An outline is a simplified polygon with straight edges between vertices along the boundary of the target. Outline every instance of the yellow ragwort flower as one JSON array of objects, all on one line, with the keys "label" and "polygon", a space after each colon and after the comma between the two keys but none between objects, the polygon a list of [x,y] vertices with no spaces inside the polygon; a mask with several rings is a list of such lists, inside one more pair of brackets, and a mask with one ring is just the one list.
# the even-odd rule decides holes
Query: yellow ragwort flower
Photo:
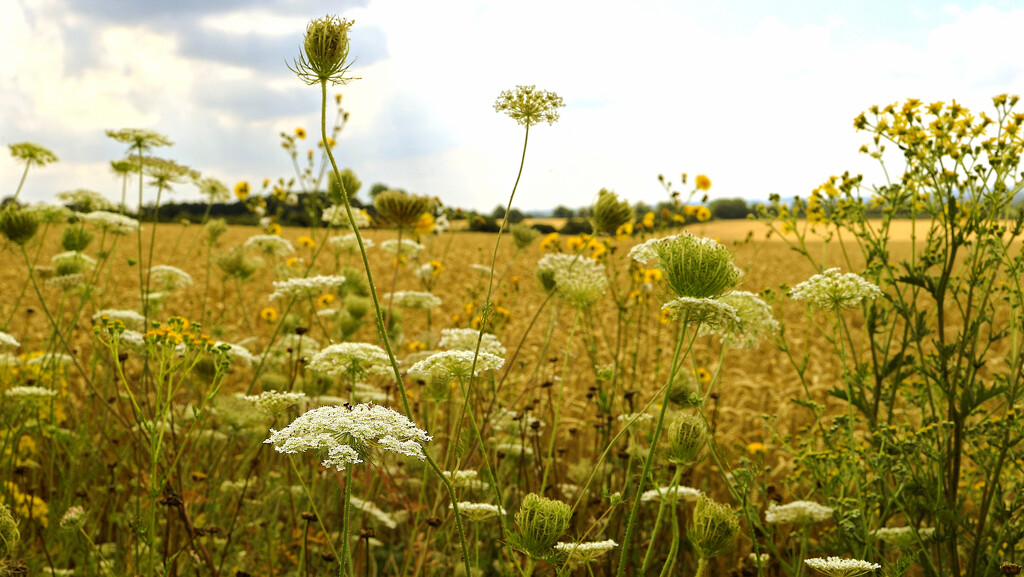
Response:
[{"label": "yellow ragwort flower", "polygon": [[240,200],[245,200],[249,196],[250,192],[249,185],[247,181],[239,181],[234,188],[234,193],[236,197]]},{"label": "yellow ragwort flower", "polygon": [[295,136],[300,139],[305,139],[306,137],[306,133],[305,129],[301,127],[297,127],[295,130]]},{"label": "yellow ragwort flower", "polygon": [[259,315],[261,319],[267,322],[273,322],[277,320],[278,316],[278,312],[275,308],[271,307],[266,307],[260,311]]},{"label": "yellow ragwort flower", "polygon": [[711,181],[709,177],[702,174],[698,174],[695,180],[695,185],[698,190],[703,191],[708,191],[711,187]]},{"label": "yellow ragwort flower", "polygon": [[307,248],[313,248],[316,246],[316,242],[312,238],[308,236],[301,236],[297,238],[297,242],[301,245]]}]

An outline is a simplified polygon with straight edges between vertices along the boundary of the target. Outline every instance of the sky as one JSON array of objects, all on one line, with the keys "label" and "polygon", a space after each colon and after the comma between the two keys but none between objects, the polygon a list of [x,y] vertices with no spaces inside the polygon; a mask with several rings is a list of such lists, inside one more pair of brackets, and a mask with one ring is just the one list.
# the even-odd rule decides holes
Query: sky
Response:
[{"label": "sky", "polygon": [[[1024,26],[1024,2],[1004,0],[869,0],[841,2],[810,0],[635,0],[629,3],[594,0],[445,1],[399,0],[180,0],[173,2],[129,0],[0,0],[0,143],[33,142],[51,149],[61,161],[30,171],[20,199],[52,202],[58,192],[85,187],[118,201],[122,188],[109,163],[125,154],[124,146],[104,136],[105,129],[148,128],[168,135],[176,144],[157,152],[231,185],[295,175],[278,135],[302,127],[314,135],[319,129],[320,88],[303,84],[286,66],[297,56],[308,20],[331,13],[351,20],[352,83],[329,89],[341,93],[349,119],[335,149],[341,167],[350,167],[363,183],[362,197],[375,182],[441,198],[447,205],[485,211],[508,202],[522,153],[524,128],[492,108],[499,92],[524,84],[559,93],[566,105],[557,124],[532,127],[522,178],[512,205],[526,211],[589,205],[604,187],[633,202],[656,203],[669,197],[657,178],[661,173],[680,190],[680,172],[710,176],[712,198],[806,195],[829,176],[849,170],[877,183],[882,173],[876,162],[856,152],[868,137],[853,130],[852,119],[869,106],[918,98],[926,102],[955,100],[973,110],[991,110],[991,97],[1000,93],[1024,94],[1024,65],[1018,37]],[[0,156],[0,197],[12,195],[24,167],[7,154]],[[178,185],[170,200],[184,201],[200,198],[192,185]]]}]

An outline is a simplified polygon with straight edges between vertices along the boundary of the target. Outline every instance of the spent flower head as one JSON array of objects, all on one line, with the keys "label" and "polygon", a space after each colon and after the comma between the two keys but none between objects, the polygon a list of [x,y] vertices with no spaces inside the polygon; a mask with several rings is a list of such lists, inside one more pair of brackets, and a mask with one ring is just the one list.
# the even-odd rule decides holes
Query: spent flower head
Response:
[{"label": "spent flower head", "polygon": [[93,191],[86,189],[76,189],[58,193],[57,198],[66,205],[74,208],[79,211],[88,213],[99,210],[110,211],[115,208],[114,204],[99,192]]},{"label": "spent flower head", "polygon": [[709,559],[731,551],[735,545],[736,538],[739,533],[739,519],[737,513],[727,505],[718,503],[703,495],[698,499],[694,508],[691,527],[688,533],[695,551],[700,558]]},{"label": "spent flower head", "polygon": [[658,264],[671,291],[678,297],[689,297],[698,298],[717,297],[733,289],[740,280],[741,274],[734,264],[732,256],[727,248],[710,238],[698,237],[688,233],[684,233],[677,236],[665,239],[653,246],[658,257]]},{"label": "spent flower head", "polygon": [[0,233],[9,240],[17,245],[24,246],[36,233],[39,227],[39,220],[29,211],[11,205],[4,209],[0,214]]},{"label": "spent flower head", "polygon": [[559,542],[554,545],[555,550],[567,556],[566,563],[571,567],[576,567],[587,564],[596,560],[605,554],[619,546],[614,540],[609,540],[604,541],[571,543]]},{"label": "spent flower head", "polygon": [[349,53],[349,30],[354,22],[330,14],[323,17],[311,20],[307,27],[304,39],[302,52],[289,68],[301,79],[309,85],[330,82],[334,84],[345,84],[350,81],[345,75],[351,63],[347,61]]},{"label": "spent flower head", "polygon": [[635,219],[635,213],[626,200],[620,200],[616,193],[603,189],[599,192],[599,196],[593,207],[593,221],[595,232],[599,234],[614,235],[625,225],[632,224]]},{"label": "spent flower head", "polygon": [[129,145],[128,151],[136,154],[140,154],[148,152],[157,147],[170,146],[174,143],[168,137],[155,131],[146,129],[122,129],[120,130],[106,130],[106,135],[116,141]]},{"label": "spent flower head", "polygon": [[500,93],[494,105],[496,112],[503,112],[523,126],[527,127],[546,121],[550,126],[559,119],[558,109],[565,106],[563,100],[554,92],[543,90],[537,90],[534,85],[527,86],[519,85],[513,90],[507,90]]},{"label": "spent flower head", "polygon": [[591,260],[568,254],[550,254],[545,256],[538,262],[535,273],[543,288],[548,291],[553,290],[561,297],[581,308],[588,308],[604,295],[607,282],[604,266]]},{"label": "spent flower head", "polygon": [[815,305],[823,309],[835,311],[855,307],[865,299],[873,300],[882,294],[879,288],[859,275],[852,273],[841,273],[839,268],[830,268],[795,286],[789,293],[791,298],[798,300],[808,300]]},{"label": "spent flower head", "polygon": [[549,554],[552,547],[565,533],[569,528],[572,512],[570,506],[563,502],[549,499],[534,493],[530,493],[523,498],[519,511],[515,516],[515,522],[517,529],[511,540],[515,547],[536,558],[544,558]]},{"label": "spent flower head", "polygon": [[756,294],[746,291],[734,291],[716,299],[721,303],[731,306],[735,311],[737,320],[718,326],[706,325],[702,326],[701,333],[719,334],[723,343],[736,348],[753,349],[758,347],[761,339],[779,330],[779,323],[775,318],[771,307]]},{"label": "spent flower head", "polygon": [[389,452],[424,460],[423,444],[433,439],[405,416],[389,408],[370,403],[351,406],[329,406],[317,408],[306,412],[280,431],[271,429],[271,436],[264,442],[273,445],[278,452],[292,454],[307,451],[327,453],[322,466],[342,470],[347,467],[362,462],[378,451]]}]

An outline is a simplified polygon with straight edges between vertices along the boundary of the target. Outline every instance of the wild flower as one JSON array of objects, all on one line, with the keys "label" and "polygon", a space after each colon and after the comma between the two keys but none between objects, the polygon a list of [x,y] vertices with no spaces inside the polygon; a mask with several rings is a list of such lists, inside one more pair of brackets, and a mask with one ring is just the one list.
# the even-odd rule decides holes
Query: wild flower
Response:
[{"label": "wild flower", "polygon": [[141,228],[137,220],[118,214],[101,210],[83,214],[77,214],[78,218],[106,232],[118,235],[122,235],[137,231]]},{"label": "wild flower", "polygon": [[390,302],[397,306],[415,309],[428,309],[441,306],[443,300],[429,292],[407,291],[397,291],[392,293],[387,293],[382,296],[382,300]]},{"label": "wild flower", "polygon": [[326,457],[322,462],[323,466],[343,470],[349,466],[363,462],[375,450],[413,457],[421,460],[425,459],[422,445],[433,438],[419,428],[405,416],[389,408],[372,404],[360,404],[352,407],[340,406],[319,407],[306,412],[280,431],[271,430],[271,436],[264,442],[273,445],[278,452],[292,454],[307,451],[326,452]]},{"label": "wild flower", "polygon": [[237,360],[249,366],[255,366],[257,361],[254,355],[247,348],[237,344],[226,343],[222,342],[216,342],[213,348],[217,350],[225,357],[232,361]]},{"label": "wild flower", "polygon": [[274,292],[268,297],[271,301],[279,299],[288,299],[292,298],[302,300],[315,298],[324,293],[334,289],[345,282],[345,276],[331,275],[329,276],[318,276],[302,278],[297,278],[273,282]]},{"label": "wild flower", "polygon": [[483,275],[491,275],[491,268],[485,265],[472,263],[468,265],[470,269],[474,270],[479,273]]},{"label": "wild flower", "polygon": [[[321,217],[323,221],[335,227],[344,228],[348,228],[351,226],[347,211],[343,205],[335,205],[324,209]],[[352,208],[354,222],[357,228],[366,228],[371,224],[369,215],[364,210]]]},{"label": "wild flower", "polygon": [[411,195],[399,190],[386,190],[374,197],[374,206],[377,211],[377,219],[380,223],[402,229],[415,228],[420,222],[423,215],[431,211],[434,204],[433,199],[425,196]]},{"label": "wild flower", "polygon": [[596,234],[616,235],[620,228],[629,224],[631,225],[635,218],[635,213],[626,200],[620,200],[616,193],[602,189],[599,193],[598,199],[595,203],[593,209],[593,221]]},{"label": "wild flower", "polygon": [[555,543],[553,548],[560,553],[567,555],[566,563],[572,567],[576,567],[590,563],[619,546],[614,540],[609,540],[602,541],[570,543],[563,542]]},{"label": "wild flower", "polygon": [[[459,512],[465,520],[476,522],[482,521],[500,516],[505,515],[506,511],[501,506],[486,503],[464,502],[458,503]],[[449,508],[455,509],[450,503]]]},{"label": "wild flower", "polygon": [[511,540],[514,546],[536,558],[542,558],[546,556],[552,547],[565,533],[569,527],[572,512],[570,506],[563,502],[546,498],[534,493],[529,493],[523,499],[520,505],[520,509],[515,516],[516,531]]},{"label": "wild flower", "polygon": [[7,352],[15,350],[20,347],[20,342],[14,337],[6,332],[0,331],[0,352]]},{"label": "wild flower", "polygon": [[11,156],[30,165],[43,166],[58,161],[57,156],[50,150],[38,144],[30,142],[19,142],[21,143],[8,144]]},{"label": "wild flower", "polygon": [[96,266],[97,262],[95,259],[79,251],[65,251],[55,255],[50,259],[58,268],[65,267],[74,268],[79,271],[84,270],[91,270]]},{"label": "wild flower", "polygon": [[290,241],[279,236],[271,234],[265,235],[255,235],[249,238],[244,244],[245,248],[250,249],[254,249],[271,256],[284,257],[292,254],[296,251]]},{"label": "wild flower", "polygon": [[734,264],[732,256],[728,249],[712,239],[699,237],[685,232],[674,237],[668,238],[654,245],[658,258],[658,266],[662,270],[666,284],[676,297],[705,298],[720,296],[733,288],[739,281],[741,274]]},{"label": "wild flower", "polygon": [[[409,369],[409,373],[427,375],[440,379],[452,379],[469,377],[473,367],[474,351],[456,350],[448,350],[435,353],[423,360],[416,363]],[[502,367],[504,363],[504,358],[488,353],[480,352],[476,360],[476,374],[491,370],[496,370]]]},{"label": "wild flower", "polygon": [[641,264],[653,265],[656,266],[658,257],[657,246],[664,242],[668,242],[675,238],[675,235],[667,237],[650,239],[632,247],[628,254],[629,258]]},{"label": "wild flower", "polygon": [[179,268],[168,265],[157,265],[151,267],[148,271],[152,282],[159,286],[163,291],[169,291],[192,286],[193,280],[189,274]]},{"label": "wild flower", "polygon": [[553,290],[561,297],[582,308],[590,307],[603,296],[607,285],[604,266],[591,260],[579,258],[566,254],[548,254],[537,263],[536,274],[545,290]]},{"label": "wild flower", "polygon": [[527,86],[519,85],[513,90],[507,90],[500,93],[494,105],[495,112],[503,112],[522,126],[528,127],[546,121],[550,126],[559,119],[558,109],[565,106],[563,100],[554,92],[543,90],[537,90],[534,85]]},{"label": "wild flower", "polygon": [[234,187],[234,195],[240,200],[245,200],[249,196],[250,192],[250,187],[248,181],[238,181]]},{"label": "wild flower", "polygon": [[99,210],[104,211],[111,211],[116,208],[114,204],[99,192],[86,189],[75,189],[61,192],[56,195],[58,199],[66,205],[80,211],[88,213]]},{"label": "wild flower", "polygon": [[314,372],[333,377],[361,378],[367,375],[391,375],[391,367],[390,360],[385,350],[378,346],[368,343],[359,343],[347,342],[331,345],[323,349],[312,357],[307,365],[308,369]]},{"label": "wild flower", "polygon": [[680,500],[695,500],[702,495],[702,491],[687,486],[679,485],[667,486],[646,491],[640,495],[641,502],[659,502],[663,500],[670,502],[676,502]]},{"label": "wild flower", "polygon": [[390,239],[381,243],[381,250],[396,255],[415,259],[425,247],[422,245],[410,239],[401,239],[401,247],[397,239]]},{"label": "wild flower", "polygon": [[275,308],[271,307],[265,307],[259,312],[259,317],[266,322],[273,322],[277,320],[278,316],[278,312]]},{"label": "wild flower", "polygon": [[692,522],[688,535],[698,558],[706,560],[721,555],[733,549],[739,530],[739,516],[728,505],[715,502],[703,494],[698,499],[693,511]]},{"label": "wild flower", "polygon": [[56,391],[40,386],[14,386],[4,391],[5,396],[19,399],[27,401],[36,400],[41,400],[51,398],[57,395]]},{"label": "wild flower", "polygon": [[70,209],[62,205],[47,203],[39,203],[26,206],[22,209],[35,217],[39,222],[53,224],[62,223],[66,223],[75,217],[76,213]]},{"label": "wild flower", "polygon": [[862,560],[850,559],[845,559],[837,557],[829,557],[827,558],[816,558],[806,559],[804,562],[807,566],[820,572],[829,577],[853,577],[873,572],[881,568],[881,565]]},{"label": "wild flower", "polygon": [[73,530],[77,530],[83,527],[86,521],[86,513],[83,507],[79,506],[73,506],[68,508],[60,520],[59,524],[62,529]]},{"label": "wild flower", "polygon": [[78,287],[85,282],[85,276],[81,273],[72,273],[53,277],[46,280],[45,284],[50,287],[58,288],[63,291],[68,291]]},{"label": "wild flower", "polygon": [[495,335],[490,333],[482,333],[478,330],[465,328],[453,328],[451,329],[442,329],[441,336],[438,346],[443,349],[471,351],[476,350],[478,339],[480,343],[480,351],[500,357],[504,357],[507,353],[506,349]]},{"label": "wild flower", "polygon": [[381,509],[372,501],[364,500],[354,496],[350,496],[350,503],[358,510],[389,529],[396,529],[399,523],[400,517],[386,512]]},{"label": "wild flower", "polygon": [[922,527],[917,529],[907,526],[901,527],[883,527],[876,530],[873,534],[874,537],[888,544],[901,548],[909,548],[917,546],[922,542],[927,543],[934,535],[935,529],[932,527]]},{"label": "wild flower", "polygon": [[8,352],[0,352],[0,368],[7,368],[18,367],[22,365],[22,359],[18,356],[12,353]]},{"label": "wild flower", "polygon": [[230,194],[226,185],[218,179],[210,177],[205,177],[198,180],[196,183],[197,188],[201,195],[207,198],[209,203],[226,203],[230,198]]},{"label": "wild flower", "polygon": [[865,299],[873,300],[882,294],[879,288],[862,277],[853,273],[841,273],[839,268],[831,268],[798,284],[790,291],[789,296],[796,300],[808,300],[817,307],[827,310],[838,311],[844,309],[856,307]]},{"label": "wild flower", "polygon": [[716,300],[734,308],[738,320],[721,325],[704,325],[701,329],[701,334],[719,334],[723,343],[733,347],[748,349],[758,348],[761,339],[775,333],[779,330],[779,323],[774,317],[771,307],[755,294],[747,291],[733,291]]},{"label": "wild flower", "polygon": [[765,521],[770,524],[791,523],[802,525],[807,525],[827,520],[832,517],[833,509],[812,501],[796,501],[783,505],[778,505],[772,502],[765,513]]},{"label": "wild flower", "polygon": [[17,245],[24,246],[37,232],[40,224],[33,214],[12,204],[4,209],[0,213],[0,233],[9,240]]},{"label": "wild flower", "polygon": [[152,130],[146,129],[131,129],[109,130],[104,131],[107,136],[118,142],[129,144],[129,151],[133,151],[140,155],[151,150],[156,147],[172,146],[173,142],[169,138],[162,134]]},{"label": "wild flower", "polygon": [[289,407],[298,404],[305,398],[305,394],[300,392],[264,391],[257,395],[243,397],[248,401],[252,403],[258,411],[267,415],[276,416],[282,413]]},{"label": "wild flower", "polygon": [[702,417],[695,414],[680,414],[669,425],[667,433],[669,443],[668,452],[669,461],[680,465],[691,464],[695,462],[707,444],[707,427]]},{"label": "wild flower", "polygon": [[485,490],[491,486],[484,481],[479,479],[479,473],[475,470],[460,470],[456,471],[443,471],[442,474],[456,487],[464,488],[472,490]]},{"label": "wild flower", "polygon": [[[328,241],[335,250],[352,254],[356,253],[359,249],[358,242],[354,233],[346,235],[330,238]],[[372,239],[363,238],[363,245],[366,250],[376,245]]]},{"label": "wild flower", "polygon": [[672,319],[683,320],[688,323],[699,323],[703,326],[710,327],[726,327],[740,322],[735,308],[720,299],[705,298],[680,297],[666,303],[662,307],[662,311],[666,312]]},{"label": "wild flower", "polygon": [[103,320],[110,321],[117,321],[124,324],[128,329],[139,331],[145,329],[145,317],[141,314],[133,310],[111,309],[104,309],[97,312],[91,317],[94,324],[102,324]]},{"label": "wild flower", "polygon": [[493,447],[495,452],[507,456],[519,458],[529,458],[533,456],[534,452],[533,448],[525,444],[521,441],[516,441],[514,442],[508,442],[498,443]]},{"label": "wild flower", "polygon": [[345,84],[351,79],[344,76],[348,69],[349,40],[348,34],[353,22],[330,15],[310,21],[306,30],[302,52],[289,68],[302,80],[309,85],[320,83]]},{"label": "wild flower", "polygon": [[300,354],[304,357],[308,357],[314,355],[320,351],[320,345],[318,341],[306,335],[292,334],[281,336],[275,343],[272,348],[274,352],[279,353]]},{"label": "wild flower", "polygon": [[697,174],[695,181],[695,186],[697,190],[702,191],[708,191],[711,187],[711,181],[709,177],[703,174]]}]

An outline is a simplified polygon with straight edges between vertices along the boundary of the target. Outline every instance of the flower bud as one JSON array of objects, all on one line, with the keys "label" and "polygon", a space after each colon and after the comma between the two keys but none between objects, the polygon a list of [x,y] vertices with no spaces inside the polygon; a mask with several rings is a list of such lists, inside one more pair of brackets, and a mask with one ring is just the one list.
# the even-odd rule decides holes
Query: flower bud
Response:
[{"label": "flower bud", "polygon": [[635,214],[627,201],[619,199],[618,195],[603,188],[599,193],[599,197],[593,208],[593,224],[596,233],[600,234],[615,235],[622,226],[631,223],[635,220]]},{"label": "flower bud", "polygon": [[699,557],[706,560],[731,551],[734,547],[736,538],[739,532],[739,523],[737,514],[727,505],[717,503],[703,494],[696,503],[693,514],[692,523],[688,535],[695,551]]},{"label": "flower bud", "polygon": [[330,81],[335,84],[344,84],[348,80],[343,76],[348,67],[349,40],[348,32],[353,22],[329,15],[311,21],[307,27],[303,47],[303,54],[292,69],[308,84]]},{"label": "flower bud", "polygon": [[542,558],[550,554],[551,549],[555,542],[564,535],[569,527],[571,516],[571,508],[564,502],[548,499],[534,493],[530,493],[524,497],[519,511],[515,517],[517,532],[515,539],[516,544],[520,549],[537,558]]},{"label": "flower bud", "polygon": [[669,238],[655,245],[660,267],[671,291],[678,297],[703,298],[711,298],[719,296],[735,287],[742,275],[733,263],[732,255],[727,248],[709,238],[700,238],[688,233],[684,233],[675,237]]},{"label": "flower bud", "polygon": [[37,231],[39,226],[39,222],[32,214],[25,210],[18,208],[12,206],[4,210],[0,217],[0,232],[13,243],[23,246],[34,236]]},{"label": "flower bud", "polygon": [[689,414],[679,415],[668,427],[669,461],[682,465],[695,463],[707,443],[707,428],[703,420],[699,415]]},{"label": "flower bud", "polygon": [[433,201],[429,197],[410,195],[400,190],[388,190],[379,194],[374,200],[374,205],[377,211],[377,218],[384,223],[400,228],[413,228],[419,221],[421,216],[431,209]]}]

